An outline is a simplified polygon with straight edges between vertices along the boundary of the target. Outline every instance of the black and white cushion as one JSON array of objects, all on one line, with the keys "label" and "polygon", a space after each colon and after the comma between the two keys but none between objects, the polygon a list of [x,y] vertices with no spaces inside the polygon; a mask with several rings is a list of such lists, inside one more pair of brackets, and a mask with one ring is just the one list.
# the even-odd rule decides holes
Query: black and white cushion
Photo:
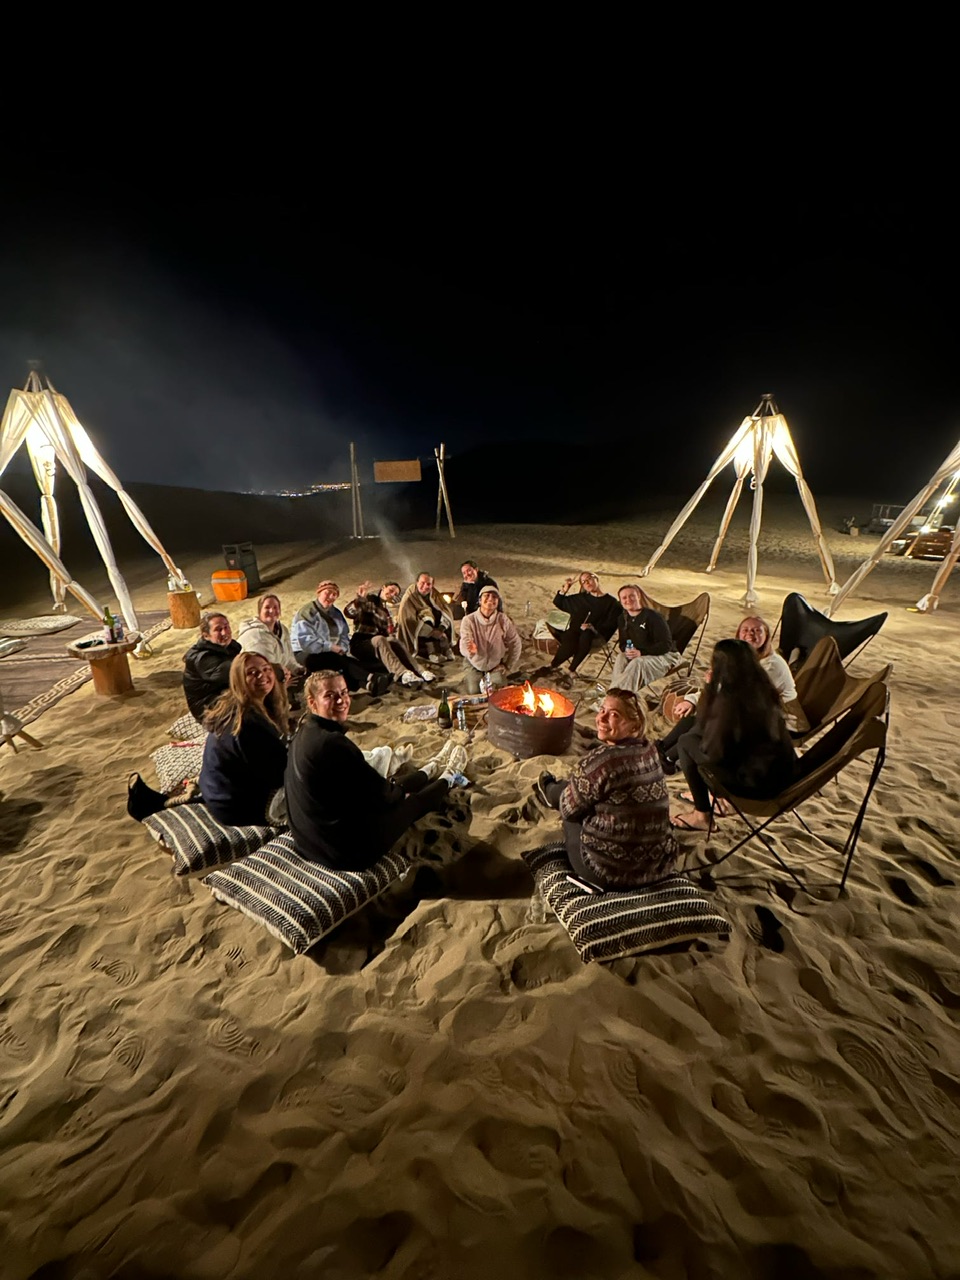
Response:
[{"label": "black and white cushion", "polygon": [[711,900],[684,875],[673,875],[641,889],[608,890],[600,894],[587,893],[567,880],[572,871],[562,844],[553,844],[522,854],[534,876],[539,892],[567,931],[583,961],[608,961],[703,937],[730,933],[731,923],[717,911]]},{"label": "black and white cushion", "polygon": [[160,790],[166,794],[171,793],[187,779],[198,779],[203,761],[203,743],[183,743],[164,746],[152,753],[150,757],[156,772]]},{"label": "black and white cushion", "polygon": [[409,857],[389,851],[371,869],[361,872],[339,872],[298,856],[291,835],[281,834],[255,853],[211,874],[204,881],[217,900],[238,910],[261,925],[296,954],[304,953],[336,927],[378,896],[413,867]]},{"label": "black and white cushion", "polygon": [[266,825],[228,826],[217,821],[204,804],[184,804],[149,815],[142,823],[157,841],[173,855],[175,875],[181,875],[214,868],[254,852],[279,833],[278,828]]},{"label": "black and white cushion", "polygon": [[168,736],[174,741],[203,742],[208,732],[196,719],[191,713],[186,713],[177,719],[167,730]]}]

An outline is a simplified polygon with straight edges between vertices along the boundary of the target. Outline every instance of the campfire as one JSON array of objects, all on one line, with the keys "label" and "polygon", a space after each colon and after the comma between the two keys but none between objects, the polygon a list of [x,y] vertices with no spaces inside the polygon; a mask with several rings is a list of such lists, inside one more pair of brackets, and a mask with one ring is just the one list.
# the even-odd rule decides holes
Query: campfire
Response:
[{"label": "campfire", "polygon": [[521,686],[509,686],[490,694],[487,718],[488,740],[512,753],[518,758],[527,758],[540,754],[562,755],[569,747],[572,740],[575,707],[571,701],[558,692],[534,687],[527,681]]},{"label": "campfire", "polygon": [[508,691],[517,696],[509,700],[498,700],[498,704],[502,710],[540,718],[548,718],[569,713],[559,711],[553,695],[546,690],[533,688],[528,680],[523,686],[514,686]]}]

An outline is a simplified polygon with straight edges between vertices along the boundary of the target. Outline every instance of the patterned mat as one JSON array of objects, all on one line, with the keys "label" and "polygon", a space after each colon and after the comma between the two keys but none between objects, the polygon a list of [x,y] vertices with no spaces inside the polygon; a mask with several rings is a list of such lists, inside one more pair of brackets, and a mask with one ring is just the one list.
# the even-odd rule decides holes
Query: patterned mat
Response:
[{"label": "patterned mat", "polygon": [[[92,678],[89,662],[71,657],[65,653],[66,640],[56,635],[38,637],[29,641],[25,650],[3,660],[0,670],[5,706],[26,726],[35,721],[43,712]],[[144,613],[140,619],[142,636],[148,641],[172,626],[171,620],[165,612]],[[74,619],[73,626],[82,620]],[[132,669],[136,676],[136,662]],[[14,706],[22,699],[22,706]]]},{"label": "patterned mat", "polygon": [[0,619],[0,636],[42,636],[68,629],[81,621],[78,617],[66,614],[55,614],[23,619]]}]

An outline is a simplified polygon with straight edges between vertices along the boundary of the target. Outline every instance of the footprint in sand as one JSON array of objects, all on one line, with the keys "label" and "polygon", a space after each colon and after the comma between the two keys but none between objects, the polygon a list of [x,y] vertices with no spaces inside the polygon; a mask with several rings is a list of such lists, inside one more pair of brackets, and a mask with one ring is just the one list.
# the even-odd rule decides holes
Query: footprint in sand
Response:
[{"label": "footprint in sand", "polygon": [[145,1044],[143,1040],[137,1033],[132,1032],[125,1035],[113,1049],[113,1056],[132,1073],[136,1073],[142,1062],[145,1051]]},{"label": "footprint in sand", "polygon": [[89,968],[103,973],[122,987],[130,986],[137,980],[138,972],[135,966],[121,959],[108,959],[99,955],[92,960]]},{"label": "footprint in sand", "polygon": [[208,1035],[213,1044],[228,1051],[253,1057],[257,1055],[260,1049],[260,1042],[246,1035],[236,1020],[230,1017],[225,1017],[215,1020],[208,1028]]},{"label": "footprint in sand", "polygon": [[922,875],[935,887],[949,887],[955,884],[954,880],[945,876],[931,863],[918,857],[912,857],[907,860],[917,872]]},{"label": "footprint in sand", "polygon": [[883,879],[891,891],[903,904],[912,907],[929,905],[916,894],[910,884],[903,876],[884,876]]},{"label": "footprint in sand", "polygon": [[784,951],[785,943],[782,933],[783,925],[770,909],[762,905],[758,905],[754,908],[757,919],[757,926],[751,926],[750,931],[759,941],[761,946],[772,951],[780,953]]}]

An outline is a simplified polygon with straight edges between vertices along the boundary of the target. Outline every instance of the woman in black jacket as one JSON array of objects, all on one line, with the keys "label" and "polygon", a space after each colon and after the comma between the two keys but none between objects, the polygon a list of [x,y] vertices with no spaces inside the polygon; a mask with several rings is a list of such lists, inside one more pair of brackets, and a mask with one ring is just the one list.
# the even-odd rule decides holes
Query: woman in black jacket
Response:
[{"label": "woman in black jacket", "polygon": [[270,796],[282,786],[287,757],[288,707],[284,684],[277,679],[275,667],[258,653],[245,652],[235,658],[230,666],[229,686],[205,715],[204,724],[208,729],[199,781],[203,801],[218,821],[231,825],[263,824]]},{"label": "woman in black jacket", "polygon": [[239,642],[233,639],[229,620],[221,613],[207,613],[201,619],[199,640],[184,655],[185,669],[183,679],[184,692],[189,710],[197,720],[202,720],[204,713],[228,687],[232,660],[242,651]]},{"label": "woman in black jacket", "polygon": [[711,677],[698,704],[694,728],[678,740],[678,759],[689,787],[694,807],[673,817],[674,828],[708,832],[712,824],[710,791],[701,771],[703,765],[733,794],[762,798],[774,796],[787,787],[796,775],[797,759],[778,695],[752,647],[742,640],[722,640],[715,646],[711,661]]}]

